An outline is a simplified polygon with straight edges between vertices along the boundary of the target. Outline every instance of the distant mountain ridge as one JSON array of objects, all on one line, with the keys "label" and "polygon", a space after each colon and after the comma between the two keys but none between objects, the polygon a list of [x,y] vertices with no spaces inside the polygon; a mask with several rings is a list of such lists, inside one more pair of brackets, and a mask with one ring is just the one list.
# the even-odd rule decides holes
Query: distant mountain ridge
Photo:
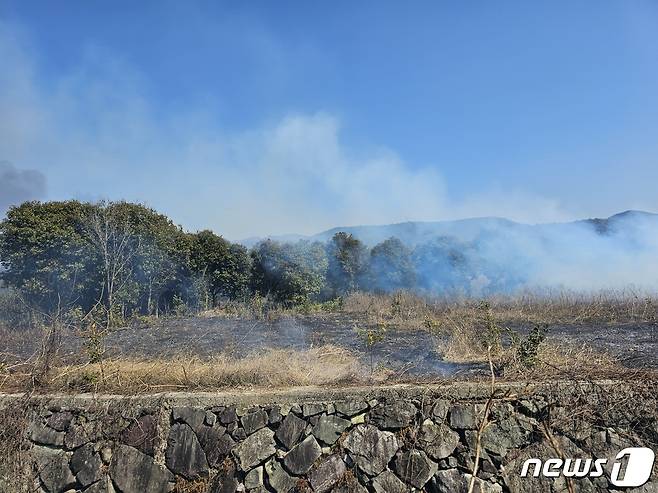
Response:
[{"label": "distant mountain ridge", "polygon": [[658,229],[658,214],[639,210],[628,210],[605,218],[591,218],[559,223],[526,224],[499,217],[483,217],[431,222],[412,221],[385,225],[370,225],[339,227],[332,228],[313,235],[290,234],[265,237],[253,237],[240,241],[243,245],[251,246],[262,240],[269,239],[282,242],[295,242],[300,240],[325,242],[339,232],[350,233],[368,245],[372,246],[391,237],[397,237],[412,247],[438,237],[452,237],[462,241],[471,241],[486,234],[523,233],[540,233],[558,228],[581,227],[590,227],[599,234],[604,235],[622,231],[630,227],[640,224],[655,225]]}]

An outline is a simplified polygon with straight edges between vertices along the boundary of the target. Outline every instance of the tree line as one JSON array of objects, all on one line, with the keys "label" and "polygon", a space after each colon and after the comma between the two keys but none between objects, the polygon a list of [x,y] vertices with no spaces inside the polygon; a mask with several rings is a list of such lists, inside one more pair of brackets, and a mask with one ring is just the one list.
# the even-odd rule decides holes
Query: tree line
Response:
[{"label": "tree line", "polygon": [[442,277],[442,287],[454,282],[462,259],[456,246],[445,239],[411,249],[394,237],[369,248],[351,234],[338,232],[327,243],[313,242],[282,243],[269,240],[261,241],[250,249],[227,240],[211,231],[187,232],[163,215],[143,205],[125,202],[105,202],[54,201],[50,202],[26,202],[10,209],[0,225],[0,277],[5,287],[13,289],[33,308],[48,314],[76,311],[82,314],[93,314],[109,327],[117,320],[136,315],[157,315],[183,309],[208,309],[226,300],[239,300],[258,295],[286,306],[333,299],[357,290],[384,292],[416,288],[431,288],[436,278],[425,275],[427,264]]}]

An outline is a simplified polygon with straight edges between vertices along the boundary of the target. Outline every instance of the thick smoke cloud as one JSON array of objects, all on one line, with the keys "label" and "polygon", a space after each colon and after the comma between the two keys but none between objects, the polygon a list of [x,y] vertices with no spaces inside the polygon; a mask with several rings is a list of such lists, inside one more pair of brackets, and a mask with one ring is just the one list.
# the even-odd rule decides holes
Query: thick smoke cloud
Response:
[{"label": "thick smoke cloud", "polygon": [[0,21],[0,56],[7,70],[0,71],[0,158],[41,170],[48,176],[49,196],[56,198],[102,198],[143,202],[163,212],[190,229],[212,229],[235,241],[252,236],[291,233],[311,234],[338,225],[372,224],[489,215],[498,215],[525,221],[551,221],[580,216],[580,211],[565,211],[558,200],[528,191],[487,185],[486,197],[474,191],[472,196],[453,197],[437,163],[410,163],[392,149],[375,145],[355,146],[347,144],[341,118],[320,109],[273,116],[246,129],[226,129],[221,123],[221,115],[208,111],[202,101],[187,100],[184,107],[163,108],[149,96],[153,92],[145,75],[114,53],[92,46],[83,48],[81,58],[67,70],[44,79],[38,57],[30,49],[30,34]]},{"label": "thick smoke cloud", "polygon": [[45,195],[46,189],[46,178],[42,173],[36,170],[22,170],[18,169],[10,163],[5,161],[0,161],[0,216],[12,205],[16,205],[28,200],[40,199]]},{"label": "thick smoke cloud", "polygon": [[[589,222],[530,226],[518,225],[507,225],[481,234],[474,240],[463,244],[459,251],[463,258],[463,264],[470,273],[464,278],[466,290],[472,294],[510,292],[526,289],[533,290],[547,288],[586,292],[615,289],[637,288],[638,292],[658,290],[658,216],[631,212],[615,216],[603,222],[605,229],[599,229],[595,223]],[[421,263],[418,268],[431,278],[434,273]]]}]

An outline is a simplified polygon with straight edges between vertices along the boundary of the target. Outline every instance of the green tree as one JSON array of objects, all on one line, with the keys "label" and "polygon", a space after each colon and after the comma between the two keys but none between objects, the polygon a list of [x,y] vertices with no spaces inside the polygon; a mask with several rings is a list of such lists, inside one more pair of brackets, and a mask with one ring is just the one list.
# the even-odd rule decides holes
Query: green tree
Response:
[{"label": "green tree", "polygon": [[332,297],[345,294],[354,291],[358,289],[360,280],[367,267],[368,262],[367,249],[360,240],[356,238],[351,234],[343,232],[339,232],[334,235],[327,245],[327,257],[328,261],[327,280],[327,287]]},{"label": "green tree", "polygon": [[76,305],[89,309],[97,300],[101,290],[101,275],[97,254],[86,239],[83,220],[90,215],[95,206],[77,201],[59,202],[26,202],[9,210],[5,218],[0,224],[0,259],[3,269],[0,276],[7,285],[17,288],[34,308],[49,314]]},{"label": "green tree", "polygon": [[86,218],[87,237],[96,250],[101,262],[101,269],[104,274],[103,299],[109,316],[118,311],[122,314],[140,313],[147,314],[157,313],[172,304],[174,296],[186,293],[189,282],[189,243],[184,232],[167,217],[143,205],[124,202],[98,203],[91,215]]},{"label": "green tree", "polygon": [[210,231],[206,230],[190,235],[191,246],[190,251],[190,268],[200,278],[210,297],[206,302],[207,308],[211,301],[214,306],[218,297],[225,297],[233,299],[247,295],[249,287],[251,259],[246,248],[240,245],[232,243]]},{"label": "green tree", "polygon": [[270,296],[276,301],[288,304],[302,304],[318,296],[325,285],[327,266],[327,261],[325,249],[319,242],[310,243],[302,241],[294,244],[266,240],[256,245],[251,251],[252,261],[252,287],[255,292],[263,296]]},{"label": "green tree", "polygon": [[19,290],[30,305],[47,314],[75,308],[86,313],[99,303],[104,307],[106,324],[114,315],[152,312],[170,305],[175,294],[185,293],[190,273],[188,264],[189,248],[186,235],[166,217],[142,205],[123,202],[111,202],[94,204],[67,201],[63,202],[28,202],[9,210],[7,216],[0,224],[0,258],[3,269],[0,275],[6,284]]},{"label": "green tree", "polygon": [[408,289],[414,287],[416,279],[413,263],[411,259],[411,252],[399,239],[392,237],[374,246],[371,251],[369,264],[369,268],[367,276],[370,289],[380,292],[390,292],[403,289]]}]

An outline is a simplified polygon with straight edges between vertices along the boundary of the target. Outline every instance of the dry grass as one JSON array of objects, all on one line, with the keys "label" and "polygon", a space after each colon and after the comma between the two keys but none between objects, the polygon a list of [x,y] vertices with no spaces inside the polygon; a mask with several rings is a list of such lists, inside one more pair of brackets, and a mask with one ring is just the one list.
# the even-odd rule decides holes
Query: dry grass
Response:
[{"label": "dry grass", "polygon": [[[43,381],[39,391],[97,391],[123,393],[136,393],[154,391],[183,390],[214,390],[228,388],[285,387],[315,385],[327,386],[364,382],[373,379],[381,381],[387,377],[383,374],[371,375],[353,354],[344,349],[332,346],[324,346],[302,351],[271,349],[239,359],[223,355],[206,360],[193,356],[178,356],[166,359],[108,359],[101,363],[63,366],[52,369],[47,381]],[[24,390],[29,383],[25,374],[23,378],[7,379],[1,391]]]},{"label": "dry grass", "polygon": [[[501,342],[493,351],[500,374],[512,378],[541,378],[548,375],[557,377],[578,374],[607,378],[629,372],[608,355],[590,348],[560,345],[549,340],[541,344],[535,365],[520,365],[509,340],[536,325],[580,327],[604,327],[609,325],[640,324],[658,327],[658,298],[631,291],[603,292],[587,295],[562,291],[554,293],[523,293],[513,297],[497,296],[483,300],[447,298],[427,298],[404,292],[387,295],[356,293],[345,298],[341,304],[336,301],[294,308],[276,307],[260,297],[240,303],[232,302],[199,315],[270,320],[283,316],[340,311],[361,328],[377,326],[427,330],[438,336],[438,351],[444,359],[458,363],[483,363],[487,361],[487,349],[494,339]],[[165,390],[207,390],[242,387],[284,387],[310,385],[344,385],[388,378],[383,372],[373,375],[357,356],[342,348],[327,346],[318,347],[305,351],[269,350],[240,359],[221,353],[210,360],[192,355],[181,355],[171,358],[139,359],[135,358],[107,359],[101,364],[76,364],[86,355],[69,351],[66,361],[55,361],[43,381],[34,381],[31,366],[35,366],[39,351],[26,361],[11,353],[19,348],[30,348],[41,338],[41,331],[20,331],[0,330],[6,350],[0,349],[0,391],[31,389],[37,383],[40,390],[71,391],[141,392]],[[23,349],[22,354],[34,353]]]},{"label": "dry grass", "polygon": [[26,414],[26,409],[22,406],[0,409],[0,491],[22,491],[22,487],[28,484],[29,472],[27,447],[25,441],[26,431],[28,424],[28,418]]},{"label": "dry grass", "polygon": [[527,292],[509,296],[493,296],[480,299],[466,298],[428,298],[405,292],[383,295],[375,295],[367,293],[355,293],[345,298],[344,307],[345,312],[366,316],[370,320],[385,320],[405,326],[436,328],[446,326],[448,330],[454,325],[469,324],[482,318],[482,305],[486,303],[489,307],[493,318],[496,322],[513,326],[523,324],[591,324],[658,323],[658,299],[655,295],[632,290],[614,291],[604,291],[587,294],[561,290],[554,292]]},{"label": "dry grass", "polygon": [[533,368],[523,369],[519,373],[531,376],[539,374],[544,375],[549,374],[577,379],[585,376],[589,379],[608,378],[612,376],[626,376],[643,371],[625,368],[612,356],[604,352],[599,351],[587,346],[574,347],[566,344],[547,343],[540,346],[537,365]]},{"label": "dry grass", "polygon": [[201,478],[192,480],[188,480],[180,476],[176,476],[176,482],[174,486],[173,493],[207,493],[209,490],[209,482],[208,478]]},{"label": "dry grass", "polygon": [[[445,360],[460,363],[484,363],[488,361],[487,348],[493,344],[496,365],[501,373],[510,378],[531,378],[561,377],[605,378],[634,374],[641,370],[628,370],[608,354],[587,346],[576,346],[544,340],[539,346],[536,361],[529,366],[520,362],[515,347],[511,347],[511,338],[522,338],[517,329],[527,329],[537,326],[569,326],[577,330],[579,326],[607,327],[611,325],[640,324],[658,327],[658,298],[628,290],[600,292],[588,295],[563,291],[552,293],[524,293],[514,296],[497,296],[480,300],[447,298],[443,299],[427,298],[404,292],[387,295],[356,293],[345,299],[344,310],[371,323],[388,323],[400,328],[425,329],[439,336],[438,351]],[[642,372],[655,378],[657,372]]]},{"label": "dry grass", "polygon": [[651,375],[656,378],[655,372],[638,369],[631,369],[624,367],[610,355],[587,346],[574,347],[570,345],[545,342],[539,348],[535,364],[531,366],[525,366],[516,359],[511,351],[502,354],[498,360],[503,369],[503,376],[512,379],[527,379],[531,380],[544,379],[591,380],[614,378],[627,379],[639,375]]},{"label": "dry grass", "polygon": [[290,306],[275,302],[263,297],[256,296],[247,300],[239,301],[226,301],[213,308],[199,312],[197,316],[204,318],[212,318],[216,317],[230,319],[253,320],[261,320],[271,322],[278,320],[285,317],[292,317],[298,315],[306,315],[322,313],[336,312],[342,310],[342,299],[339,298],[322,302],[309,302],[299,305],[294,305]]}]

